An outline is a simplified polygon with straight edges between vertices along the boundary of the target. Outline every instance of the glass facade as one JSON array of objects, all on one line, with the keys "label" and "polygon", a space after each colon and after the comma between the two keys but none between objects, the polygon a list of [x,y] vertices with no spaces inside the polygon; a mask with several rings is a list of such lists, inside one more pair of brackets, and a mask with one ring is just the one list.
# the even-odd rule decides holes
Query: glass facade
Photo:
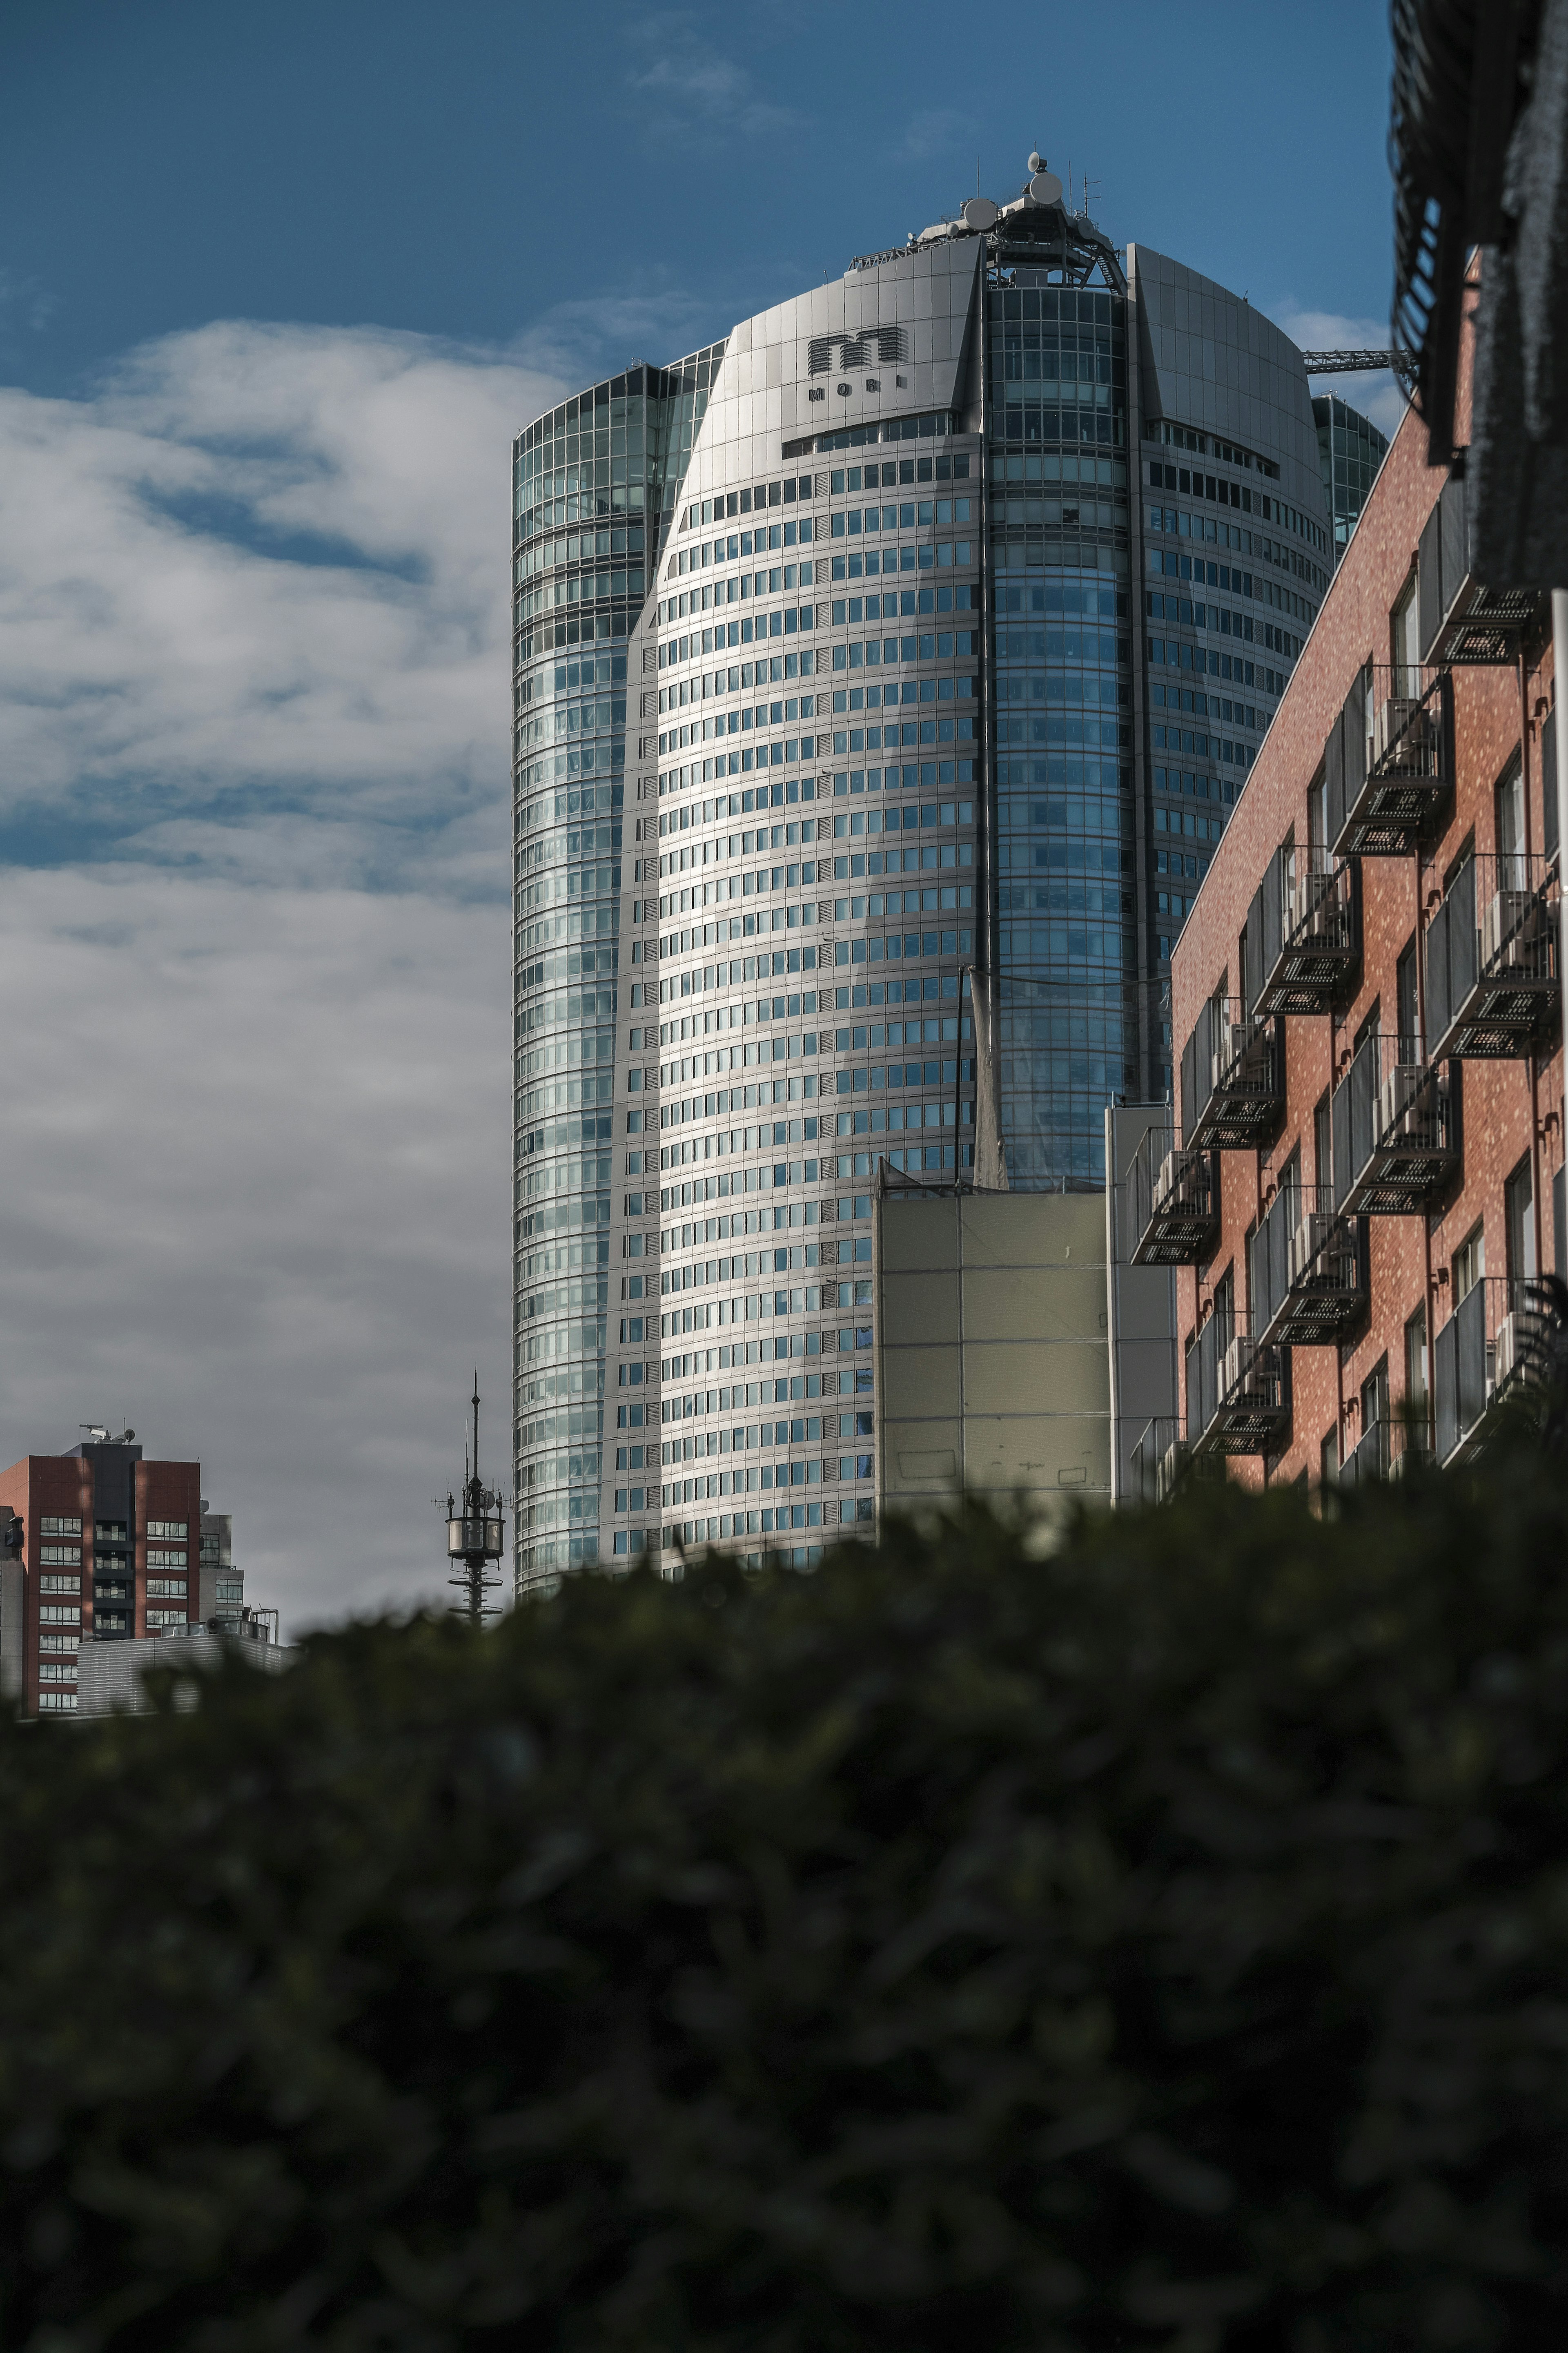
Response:
[{"label": "glass facade", "polygon": [[1388,440],[1373,424],[1335,396],[1321,396],[1312,400],[1324,491],[1331,515],[1335,565],[1350,537],[1389,448]]},{"label": "glass facade", "polygon": [[1100,1185],[1107,1103],[1169,1092],[1168,955],[1326,586],[1331,544],[1300,354],[1247,303],[1146,248],[1125,253],[1034,185],[983,233],[952,221],[752,320],[679,368],[633,370],[540,419],[517,443],[516,872],[518,1586],[584,1563],[713,1542],[800,1560],[872,1514],[871,1193],[878,1166],[958,1185],[973,1170],[977,1075],[972,997],[988,1000],[1008,1182],[1049,1188]]},{"label": "glass facade", "polygon": [[1004,247],[986,295],[991,524],[987,547],[993,622],[1000,1107],[1009,1176],[1014,1185],[1094,1181],[1102,1160],[1104,1104],[1138,1085],[1138,1022],[1126,993],[1135,965],[1126,300],[1122,287],[1066,282],[1086,270],[1008,259]]},{"label": "glass facade", "polygon": [[531,426],[514,444],[514,910],[515,1394],[517,1577],[520,1588],[598,1556],[620,917],[629,647],[722,345],[667,368],[636,367],[569,400]]}]

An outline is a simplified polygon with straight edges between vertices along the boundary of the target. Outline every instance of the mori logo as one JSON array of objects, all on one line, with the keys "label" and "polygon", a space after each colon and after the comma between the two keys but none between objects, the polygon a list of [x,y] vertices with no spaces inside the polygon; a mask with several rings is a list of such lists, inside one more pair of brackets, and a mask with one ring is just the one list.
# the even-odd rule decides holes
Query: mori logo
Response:
[{"label": "mori logo", "polygon": [[908,357],[906,332],[900,327],[889,325],[866,329],[859,334],[844,333],[811,338],[808,347],[808,375],[838,372],[846,375],[874,363],[892,366]]}]

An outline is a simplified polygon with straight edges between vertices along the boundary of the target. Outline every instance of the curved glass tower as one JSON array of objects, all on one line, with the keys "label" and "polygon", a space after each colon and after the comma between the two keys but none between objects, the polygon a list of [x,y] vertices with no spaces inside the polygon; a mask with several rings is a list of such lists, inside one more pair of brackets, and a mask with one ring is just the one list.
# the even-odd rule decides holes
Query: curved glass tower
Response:
[{"label": "curved glass tower", "polygon": [[628,647],[723,346],[665,368],[638,366],[591,388],[535,421],[514,443],[514,1013],[516,1567],[520,1588],[597,1556],[603,1446],[621,883],[627,736]]},{"label": "curved glass tower", "polygon": [[837,1529],[871,1516],[870,1187],[877,1159],[940,1184],[973,1177],[978,1004],[1012,1185],[1098,1185],[1107,1100],[1169,1089],[1169,1034],[1161,1003],[1169,951],[1326,584],[1331,548],[1307,380],[1295,347],[1243,301],[1145,248],[1120,254],[1042,172],[1009,206],[983,204],[737,327],[723,343],[670,369],[637,368],[540,419],[517,443],[516,876],[518,1582],[523,1588],[584,1560],[708,1541],[811,1556]]}]

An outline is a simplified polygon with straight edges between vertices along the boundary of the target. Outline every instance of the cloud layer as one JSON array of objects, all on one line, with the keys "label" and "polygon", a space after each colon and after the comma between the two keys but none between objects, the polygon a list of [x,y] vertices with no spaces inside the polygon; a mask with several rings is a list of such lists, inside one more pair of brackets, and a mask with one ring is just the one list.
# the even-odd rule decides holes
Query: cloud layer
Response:
[{"label": "cloud layer", "polygon": [[0,390],[0,1003],[6,1176],[0,1199],[0,1456],[65,1450],[88,1419],[133,1423],[152,1452],[201,1460],[214,1507],[230,1509],[253,1598],[279,1601],[293,1623],[442,1589],[437,1497],[463,1470],[465,1398],[476,1362],[488,1402],[489,1470],[504,1476],[510,1454],[509,501],[510,435],[562,387],[536,368],[397,335],[223,323],[141,351],[83,398],[48,401]]}]

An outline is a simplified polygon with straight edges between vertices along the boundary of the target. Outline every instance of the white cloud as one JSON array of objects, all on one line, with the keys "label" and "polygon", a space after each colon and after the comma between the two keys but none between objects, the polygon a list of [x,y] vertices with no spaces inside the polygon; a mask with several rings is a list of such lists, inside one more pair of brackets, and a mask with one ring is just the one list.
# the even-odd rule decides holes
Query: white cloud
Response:
[{"label": "white cloud", "polygon": [[0,877],[0,1089],[5,1140],[0,1206],[0,1422],[9,1460],[68,1449],[81,1421],[131,1422],[153,1456],[201,1460],[212,1505],[236,1514],[236,1546],[252,1599],[280,1603],[295,1623],[440,1588],[440,1522],[431,1500],[461,1474],[468,1376],[479,1365],[492,1470],[503,1476],[510,1458],[510,1170],[508,925],[505,911],[407,895],[229,884],[129,867]]},{"label": "white cloud", "polygon": [[562,386],[518,360],[395,334],[226,323],[151,345],[72,401],[0,392],[0,973],[5,1178],[0,1208],[0,1459],[68,1449],[83,1419],[133,1423],[153,1453],[200,1458],[213,1504],[231,1510],[253,1598],[279,1601],[295,1623],[442,1588],[437,1496],[462,1472],[465,1402],[475,1361],[488,1402],[488,1467],[505,1477],[510,1457],[510,438]]},{"label": "white cloud", "polygon": [[895,159],[906,162],[924,162],[949,154],[960,142],[973,142],[978,127],[973,115],[951,109],[940,109],[918,112],[910,117],[893,150]]},{"label": "white cloud", "polygon": [[732,59],[720,56],[693,16],[684,11],[660,11],[645,16],[633,29],[633,37],[650,61],[626,75],[626,87],[634,100],[645,139],[657,145],[696,130],[750,137],[779,132],[798,123],[796,112],[760,96],[752,73]]},{"label": "white cloud", "polygon": [[[1268,313],[1281,329],[1301,350],[1384,350],[1390,346],[1388,322],[1306,310],[1287,300]],[[1315,394],[1335,393],[1373,423],[1392,441],[1408,406],[1397,379],[1386,370],[1312,378],[1311,388]]]},{"label": "white cloud", "polygon": [[134,840],[141,828],[197,811],[219,826],[300,813],[328,818],[374,878],[439,863],[479,793],[494,797],[508,766],[509,439],[520,424],[559,393],[555,382],[514,364],[386,333],[222,324],[159,343],[132,358],[89,400],[52,401],[0,392],[0,823],[44,809]]}]

